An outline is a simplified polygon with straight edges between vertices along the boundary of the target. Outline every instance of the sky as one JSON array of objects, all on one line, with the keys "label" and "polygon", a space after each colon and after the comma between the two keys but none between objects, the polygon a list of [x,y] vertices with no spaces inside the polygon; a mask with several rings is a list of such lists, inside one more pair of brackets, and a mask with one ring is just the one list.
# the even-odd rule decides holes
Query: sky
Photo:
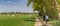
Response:
[{"label": "sky", "polygon": [[15,11],[20,12],[33,12],[32,6],[31,4],[28,8],[27,5],[27,1],[29,0],[0,0],[0,12],[17,12]]}]

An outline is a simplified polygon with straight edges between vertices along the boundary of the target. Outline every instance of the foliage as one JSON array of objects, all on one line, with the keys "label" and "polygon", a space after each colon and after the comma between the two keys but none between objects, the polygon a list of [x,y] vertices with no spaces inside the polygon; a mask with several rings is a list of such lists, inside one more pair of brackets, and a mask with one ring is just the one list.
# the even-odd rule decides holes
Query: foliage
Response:
[{"label": "foliage", "polygon": [[27,6],[28,5],[29,6],[31,2],[33,6],[32,8],[35,10],[41,11],[39,13],[40,16],[42,16],[46,14],[50,16],[48,17],[57,17],[58,13],[57,10],[58,12],[56,2],[58,1],[52,0],[28,0]]},{"label": "foliage", "polygon": [[60,6],[60,0],[57,0],[57,1]]}]

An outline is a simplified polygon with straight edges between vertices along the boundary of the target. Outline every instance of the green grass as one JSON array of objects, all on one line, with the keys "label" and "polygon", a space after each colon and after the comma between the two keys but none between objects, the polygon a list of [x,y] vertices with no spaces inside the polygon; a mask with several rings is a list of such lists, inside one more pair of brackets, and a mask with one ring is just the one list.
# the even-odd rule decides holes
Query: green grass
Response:
[{"label": "green grass", "polygon": [[60,21],[58,21],[54,23],[53,21],[52,25],[55,26],[60,26]]},{"label": "green grass", "polygon": [[50,24],[53,26],[60,26],[60,21],[59,21],[55,19],[49,19]]},{"label": "green grass", "polygon": [[13,16],[9,15],[11,16],[8,16],[4,15],[6,16],[0,15],[0,26],[33,26],[34,24],[34,19],[32,20],[31,21],[29,15],[22,15],[22,14],[18,16]]}]

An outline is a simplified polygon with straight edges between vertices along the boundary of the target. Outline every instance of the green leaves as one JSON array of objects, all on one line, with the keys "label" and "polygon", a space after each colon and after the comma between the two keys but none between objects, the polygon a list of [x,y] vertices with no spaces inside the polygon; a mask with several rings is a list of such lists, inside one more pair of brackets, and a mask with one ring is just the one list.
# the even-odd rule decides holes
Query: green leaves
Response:
[{"label": "green leaves", "polygon": [[32,0],[28,0],[27,6],[29,6],[31,4]]},{"label": "green leaves", "polygon": [[58,4],[60,4],[60,0],[57,0]]},{"label": "green leaves", "polygon": [[[40,17],[42,15],[43,16],[45,14],[50,15],[48,16],[53,17],[57,16],[58,11],[57,13],[56,1],[54,0],[28,0],[28,4],[27,2],[28,6],[31,2],[33,2],[32,6],[33,4],[33,9],[36,10],[40,11],[39,13]],[[57,4],[58,2],[59,4],[60,0],[56,0],[58,1]]]}]

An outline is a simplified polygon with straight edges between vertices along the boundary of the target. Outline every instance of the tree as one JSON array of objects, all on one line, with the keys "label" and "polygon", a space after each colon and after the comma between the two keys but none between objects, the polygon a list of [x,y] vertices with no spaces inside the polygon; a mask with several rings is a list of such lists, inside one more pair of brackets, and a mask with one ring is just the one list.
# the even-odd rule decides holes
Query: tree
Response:
[{"label": "tree", "polygon": [[57,0],[58,3],[57,3],[58,15],[58,20],[60,20],[60,0]]},{"label": "tree", "polygon": [[50,16],[48,17],[57,17],[58,12],[56,11],[58,11],[56,5],[57,7],[56,2],[56,0],[28,0],[27,6],[29,6],[32,2],[33,7],[31,7],[35,10],[41,11],[39,12],[39,16],[48,15]]}]

